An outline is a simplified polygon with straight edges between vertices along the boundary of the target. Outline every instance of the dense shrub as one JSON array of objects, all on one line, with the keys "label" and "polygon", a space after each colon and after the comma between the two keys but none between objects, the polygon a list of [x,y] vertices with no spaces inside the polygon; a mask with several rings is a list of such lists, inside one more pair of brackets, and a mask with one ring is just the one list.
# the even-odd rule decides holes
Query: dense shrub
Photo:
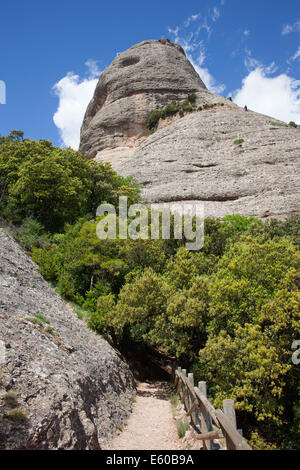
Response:
[{"label": "dense shrub", "polygon": [[118,195],[127,195],[132,202],[139,200],[139,193],[138,186],[130,179],[123,179],[113,171],[109,164],[100,164],[93,161],[89,162],[85,161],[82,154],[71,149],[63,149],[52,146],[51,142],[46,140],[34,141],[28,139],[22,140],[13,134],[0,140],[0,214],[15,223],[19,224],[27,217],[38,220],[47,230],[56,231],[63,229],[64,223],[73,223],[80,217],[88,213],[93,215],[101,202],[117,203]]},{"label": "dense shrub", "polygon": [[293,121],[292,121],[290,122],[289,123],[290,128],[291,127],[298,128],[297,124]]},{"label": "dense shrub", "polygon": [[174,101],[170,103],[163,108],[154,110],[150,113],[147,119],[147,128],[152,132],[156,130],[160,119],[164,119],[171,116],[178,114],[181,116],[188,112],[192,112],[196,110],[195,104],[196,100],[196,94],[190,94],[187,99],[180,103]]},{"label": "dense shrub", "polygon": [[188,95],[188,101],[193,105],[197,104],[196,103],[197,97],[195,93],[192,93]]}]

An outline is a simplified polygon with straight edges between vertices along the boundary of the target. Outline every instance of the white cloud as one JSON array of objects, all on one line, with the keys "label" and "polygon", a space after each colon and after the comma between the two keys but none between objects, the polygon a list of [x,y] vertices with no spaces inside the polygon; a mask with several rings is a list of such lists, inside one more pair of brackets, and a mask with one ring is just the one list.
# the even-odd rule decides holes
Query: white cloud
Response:
[{"label": "white cloud", "polygon": [[210,92],[218,94],[222,93],[225,89],[227,87],[223,84],[219,84],[217,83],[215,78],[211,75],[207,68],[201,66],[203,62],[200,61],[200,63],[193,60],[192,56],[187,55],[188,58],[194,67],[200,77]]},{"label": "white cloud", "polygon": [[291,58],[291,60],[295,61],[296,60],[300,57],[300,45],[296,52]]},{"label": "white cloud", "polygon": [[243,79],[241,88],[234,93],[233,98],[236,103],[241,106],[247,105],[249,109],[265,114],[286,122],[294,121],[300,125],[300,81],[291,77],[286,74],[282,74],[275,77],[269,77],[270,67],[264,67],[260,66],[253,70]]},{"label": "white cloud", "polygon": [[201,17],[201,15],[199,12],[198,14],[192,15],[185,21],[184,25],[185,27],[189,27],[190,23],[195,21]]},{"label": "white cloud", "polygon": [[88,74],[87,78],[81,78],[72,72],[70,72],[53,86],[54,93],[58,96],[59,100],[58,107],[53,117],[53,121],[59,130],[60,135],[63,145],[78,150],[80,139],[80,129],[87,106],[93,95],[100,73],[96,62],[92,60],[88,60],[85,64],[88,68]]},{"label": "white cloud", "polygon": [[[168,27],[168,33],[172,36],[172,40],[182,46],[186,53],[188,58],[203,81],[209,90],[214,93],[221,93],[225,90],[226,86],[222,84],[218,84],[216,80],[204,65],[207,57],[205,44],[205,40],[201,39],[200,33],[204,30],[207,34],[207,40],[209,40],[213,31],[211,25],[214,22],[220,17],[220,12],[219,8],[215,7],[210,10],[206,16],[202,17],[200,13],[190,16],[183,24],[183,26],[177,26],[173,29]],[[221,1],[221,5],[225,4]]]},{"label": "white cloud", "polygon": [[266,75],[274,74],[278,69],[278,67],[276,66],[274,61],[268,66],[263,65],[261,62],[253,57],[252,54],[251,50],[250,50],[246,48],[245,49],[246,56],[244,60],[244,65],[249,72],[255,69],[260,68],[264,70]]},{"label": "white cloud", "polygon": [[247,30],[247,29],[243,31],[243,35],[247,37],[250,35],[250,30]]},{"label": "white cloud", "polygon": [[282,32],[282,35],[286,35],[290,33],[299,32],[300,32],[300,21],[298,21],[291,25],[288,24],[284,25]]},{"label": "white cloud", "polygon": [[213,21],[214,22],[218,20],[220,16],[220,12],[218,8],[216,7],[214,7],[211,14],[211,17]]}]

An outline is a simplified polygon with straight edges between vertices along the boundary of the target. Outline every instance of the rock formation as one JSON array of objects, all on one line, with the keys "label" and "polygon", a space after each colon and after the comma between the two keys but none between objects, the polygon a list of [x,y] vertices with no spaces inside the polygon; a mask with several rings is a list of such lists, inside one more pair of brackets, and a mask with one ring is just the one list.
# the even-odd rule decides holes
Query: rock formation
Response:
[{"label": "rock formation", "polygon": [[0,410],[0,449],[100,449],[102,443],[127,417],[131,408],[134,380],[127,366],[118,353],[103,339],[92,332],[86,326],[55,292],[40,274],[37,267],[10,237],[0,230]]},{"label": "rock formation", "polygon": [[162,107],[174,100],[185,100],[187,93],[206,90],[205,86],[196,72],[186,57],[182,48],[165,40],[158,41],[145,41],[118,55],[112,63],[102,74],[97,85],[94,96],[87,109],[82,126],[80,149],[90,157],[94,157],[98,151],[108,148],[122,147],[136,147],[149,133],[146,124],[147,117],[153,109]]},{"label": "rock formation", "polygon": [[300,129],[283,127],[272,122],[271,118],[252,112],[246,112],[239,108],[224,108],[201,111],[178,120],[169,126],[156,132],[145,141],[125,165],[116,164],[115,169],[124,176],[133,175],[143,187],[143,197],[148,202],[202,202],[206,216],[220,217],[233,213],[262,218],[273,217],[287,217],[300,212]]},{"label": "rock formation", "polygon": [[[223,97],[213,94],[208,91],[179,46],[161,40],[143,42],[120,54],[101,76],[93,98],[88,107],[82,126],[80,149],[90,158],[105,162],[110,162],[117,172],[124,176],[132,175],[143,187],[143,197],[146,202],[203,202],[206,216],[220,217],[232,213],[263,218],[272,217],[284,218],[300,212],[299,172],[300,168],[300,129],[295,129],[270,117],[242,109]],[[161,108],[175,100],[183,101],[191,91],[196,95],[196,112],[183,116],[177,115],[159,122],[158,130],[150,136],[146,126],[147,115],[155,109]]]}]

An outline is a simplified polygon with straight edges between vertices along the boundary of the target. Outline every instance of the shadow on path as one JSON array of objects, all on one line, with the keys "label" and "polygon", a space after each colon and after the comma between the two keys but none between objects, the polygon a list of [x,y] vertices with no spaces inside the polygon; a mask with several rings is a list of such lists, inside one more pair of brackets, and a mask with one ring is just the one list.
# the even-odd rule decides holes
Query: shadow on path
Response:
[{"label": "shadow on path", "polygon": [[137,392],[137,396],[146,397],[152,397],[158,399],[167,401],[170,399],[170,395],[171,391],[170,384],[167,382],[159,382],[145,381],[147,382],[138,384]]}]

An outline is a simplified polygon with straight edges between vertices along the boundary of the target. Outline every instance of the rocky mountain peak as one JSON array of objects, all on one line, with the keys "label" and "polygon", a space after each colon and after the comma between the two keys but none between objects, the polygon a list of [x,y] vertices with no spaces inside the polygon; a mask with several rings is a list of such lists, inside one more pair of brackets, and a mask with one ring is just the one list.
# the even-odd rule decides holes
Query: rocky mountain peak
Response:
[{"label": "rocky mountain peak", "polygon": [[111,64],[102,74],[97,85],[94,95],[87,109],[81,129],[81,137],[80,150],[84,152],[90,157],[94,157],[98,151],[108,148],[114,148],[122,146],[137,147],[142,140],[150,134],[146,126],[147,117],[153,109],[160,108],[173,101],[184,101],[188,93],[206,91],[206,87],[192,65],[188,60],[181,46],[165,39],[144,41],[134,46],[117,56]]},{"label": "rocky mountain peak", "polygon": [[[149,203],[198,202],[204,205],[205,216],[221,217],[227,214],[238,214],[263,218],[275,217],[284,218],[299,213],[300,201],[299,183],[300,163],[300,130],[277,120],[237,106],[232,101],[209,92],[180,46],[164,40],[142,42],[119,54],[100,78],[93,98],[87,109],[81,131],[81,149],[87,156],[101,162],[109,162],[121,176],[132,176],[143,186],[143,200]],[[175,113],[163,115],[150,134],[146,124],[149,114],[156,109],[159,114],[167,105],[175,107]],[[189,94],[193,94],[193,105],[180,108],[186,101]]]}]

